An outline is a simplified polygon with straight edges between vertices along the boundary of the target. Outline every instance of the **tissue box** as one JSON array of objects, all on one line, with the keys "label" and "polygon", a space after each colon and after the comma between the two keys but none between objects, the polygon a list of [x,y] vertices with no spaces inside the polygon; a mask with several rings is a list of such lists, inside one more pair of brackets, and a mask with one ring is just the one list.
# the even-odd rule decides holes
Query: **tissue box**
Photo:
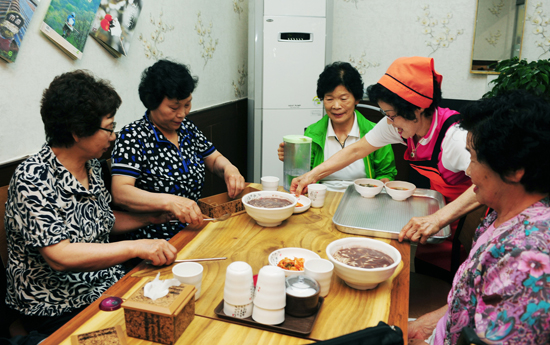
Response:
[{"label": "tissue box", "polygon": [[245,211],[244,206],[242,203],[241,198],[245,195],[251,192],[259,191],[258,189],[251,187],[247,187],[234,199],[229,198],[227,192],[200,199],[198,201],[198,205],[200,208],[202,213],[207,216],[213,218],[219,217],[225,214],[229,213],[233,214]]},{"label": "tissue box", "polygon": [[182,284],[178,286],[169,287],[169,293],[164,297],[153,300],[143,295],[143,286],[153,279],[149,279],[128,298],[122,305],[124,312],[126,327],[126,332],[128,336],[164,344],[174,344],[179,338],[194,318],[195,310],[195,299],[194,297],[196,290],[195,286]]}]

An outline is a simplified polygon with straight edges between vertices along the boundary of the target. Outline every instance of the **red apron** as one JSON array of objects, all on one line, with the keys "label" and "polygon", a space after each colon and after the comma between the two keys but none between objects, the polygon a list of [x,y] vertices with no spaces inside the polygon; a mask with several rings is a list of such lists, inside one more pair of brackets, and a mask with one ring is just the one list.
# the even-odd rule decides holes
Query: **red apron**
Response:
[{"label": "red apron", "polygon": [[458,113],[447,118],[439,132],[430,160],[420,161],[410,161],[409,157],[406,153],[404,158],[410,162],[410,166],[422,175],[426,177],[430,180],[431,189],[438,191],[444,196],[446,203],[450,203],[454,200],[470,187],[472,183],[470,179],[456,185],[452,185],[445,182],[438,168],[439,158],[441,151],[441,145],[448,129],[461,118]]},{"label": "red apron", "polygon": [[[438,135],[430,160],[420,161],[411,161],[406,153],[404,159],[409,160],[411,167],[430,180],[431,189],[438,191],[444,196],[446,203],[450,203],[454,200],[470,187],[472,183],[470,179],[456,185],[452,185],[445,182],[438,168],[439,158],[441,150],[441,145],[448,129],[455,123],[460,120],[460,115],[456,114],[449,117],[443,124]],[[445,269],[451,272],[451,257],[452,239],[459,222],[459,219],[450,225],[451,227],[452,236],[447,238],[445,242],[437,245],[419,245],[417,249],[416,256],[420,259]]]}]

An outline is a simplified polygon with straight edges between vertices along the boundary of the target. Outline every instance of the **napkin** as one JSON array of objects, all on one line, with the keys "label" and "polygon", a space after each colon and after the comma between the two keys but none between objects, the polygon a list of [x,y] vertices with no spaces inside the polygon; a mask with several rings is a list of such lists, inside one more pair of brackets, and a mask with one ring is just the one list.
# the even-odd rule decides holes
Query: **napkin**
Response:
[{"label": "napkin", "polygon": [[152,299],[153,300],[163,297],[167,295],[169,291],[169,287],[174,286],[179,286],[181,282],[177,279],[160,280],[160,271],[152,282],[147,283],[144,287],[144,296]]}]

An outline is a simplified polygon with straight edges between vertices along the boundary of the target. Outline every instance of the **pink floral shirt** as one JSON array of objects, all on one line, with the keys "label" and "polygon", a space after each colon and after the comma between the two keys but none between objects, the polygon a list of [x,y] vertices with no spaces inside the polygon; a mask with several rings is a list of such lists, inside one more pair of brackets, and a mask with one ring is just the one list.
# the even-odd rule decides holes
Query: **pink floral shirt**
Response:
[{"label": "pink floral shirt", "polygon": [[474,239],[474,249],[470,253],[469,257],[461,266],[455,276],[452,288],[448,298],[449,308],[446,317],[446,333],[444,344],[455,344],[463,327],[468,326],[474,329],[481,340],[489,344],[550,344],[550,332],[550,199],[547,197],[525,209],[518,215],[497,227],[484,243],[476,243],[482,235],[496,219],[496,211],[489,214],[477,230]]}]

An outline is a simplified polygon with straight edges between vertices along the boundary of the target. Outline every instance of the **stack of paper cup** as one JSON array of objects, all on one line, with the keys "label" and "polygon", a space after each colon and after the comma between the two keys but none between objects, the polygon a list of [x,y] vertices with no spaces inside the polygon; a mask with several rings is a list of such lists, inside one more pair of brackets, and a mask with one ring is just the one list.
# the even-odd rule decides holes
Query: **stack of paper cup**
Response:
[{"label": "stack of paper cup", "polygon": [[224,290],[224,313],[227,315],[239,318],[246,318],[252,316],[253,305],[254,287],[252,269],[248,263],[240,261],[232,262],[227,268]]},{"label": "stack of paper cup", "polygon": [[274,266],[265,266],[259,271],[254,298],[254,306],[252,314],[252,318],[259,323],[271,325],[279,324],[283,322],[285,318],[286,294],[285,279],[284,270]]},{"label": "stack of paper cup", "polygon": [[327,186],[322,184],[316,184],[318,183],[314,184],[309,184],[308,187],[308,195],[310,200],[311,198],[311,207],[317,207],[315,208],[323,207],[324,205],[327,188]]}]

